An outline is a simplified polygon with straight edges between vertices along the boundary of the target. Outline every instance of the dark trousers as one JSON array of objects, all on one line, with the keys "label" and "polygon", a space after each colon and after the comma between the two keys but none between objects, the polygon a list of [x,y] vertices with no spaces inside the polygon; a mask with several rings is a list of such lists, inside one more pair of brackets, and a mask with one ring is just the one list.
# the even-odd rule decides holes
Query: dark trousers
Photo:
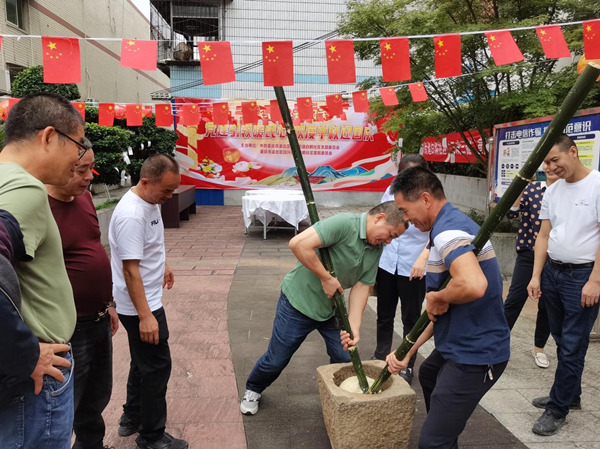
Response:
[{"label": "dark trousers", "polygon": [[76,437],[73,449],[104,449],[103,440],[105,433],[105,425],[102,414],[110,399],[112,388],[112,339],[110,325],[110,317],[107,313],[100,321],[87,320],[78,320],[71,342],[74,361],[73,377],[74,381],[74,418],[73,427]]},{"label": "dark trousers", "polygon": [[140,422],[140,435],[148,441],[155,441],[164,435],[167,415],[166,398],[167,386],[171,371],[171,357],[168,342],[169,333],[164,307],[153,312],[159,327],[159,341],[158,345],[142,342],[140,337],[138,316],[119,315],[119,319],[127,331],[131,358],[130,370],[127,385],[127,399],[123,407],[125,415],[134,421]]},{"label": "dark trousers", "polygon": [[[511,330],[517,320],[528,297],[527,288],[532,276],[534,260],[534,251],[526,249],[517,252],[517,254],[511,284],[504,305],[505,316],[509,327]],[[547,312],[543,294],[538,303],[538,310],[534,335],[534,345],[539,348],[544,348],[550,335],[550,330]]]},{"label": "dark trousers", "polygon": [[428,413],[420,434],[419,449],[453,449],[458,448],[458,438],[464,429],[467,421],[481,399],[500,377],[509,361],[491,365],[470,365],[460,364],[444,358],[435,348],[430,355],[421,365],[419,369],[419,380],[423,390],[426,407]]},{"label": "dark trousers", "polygon": [[[392,274],[378,267],[377,279],[377,346],[374,354],[377,359],[384,360],[391,351],[394,329],[394,321],[399,298],[401,305],[401,316],[403,327],[403,338],[411,331],[421,314],[421,310],[426,290],[425,278],[409,280],[409,277]],[[409,367],[413,368],[416,358],[416,352],[409,362]]]}]

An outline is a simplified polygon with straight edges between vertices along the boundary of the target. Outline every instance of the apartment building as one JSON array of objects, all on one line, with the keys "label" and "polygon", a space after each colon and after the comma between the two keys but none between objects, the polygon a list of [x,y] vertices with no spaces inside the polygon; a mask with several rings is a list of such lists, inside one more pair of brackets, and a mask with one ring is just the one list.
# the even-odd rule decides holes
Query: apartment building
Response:
[{"label": "apartment building", "polygon": [[[169,77],[162,71],[141,71],[120,66],[121,39],[151,39],[150,21],[135,5],[131,0],[0,0],[0,32],[3,36],[0,66],[0,93],[10,94],[10,83],[16,74],[28,67],[42,64],[42,48],[40,36],[95,38],[99,40],[80,40],[82,79],[78,85],[82,98],[104,102],[151,102],[151,92],[170,88]],[[117,40],[104,40],[112,38]]]}]

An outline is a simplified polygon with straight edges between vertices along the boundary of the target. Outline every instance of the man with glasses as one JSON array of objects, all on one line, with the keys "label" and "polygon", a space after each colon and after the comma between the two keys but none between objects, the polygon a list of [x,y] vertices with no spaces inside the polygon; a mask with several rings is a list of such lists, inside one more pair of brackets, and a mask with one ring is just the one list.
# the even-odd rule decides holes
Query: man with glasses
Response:
[{"label": "man with glasses", "polygon": [[110,399],[112,388],[112,337],[118,328],[118,317],[112,302],[112,282],[110,262],[102,244],[98,219],[88,187],[93,177],[94,153],[91,149],[83,154],[73,176],[65,186],[47,185],[50,206],[61,235],[64,259],[73,291],[77,313],[77,322],[71,342],[75,364],[73,373],[74,387],[74,420],[73,427],[76,437],[73,449],[102,449],[105,432],[105,425],[102,414]]},{"label": "man with glasses", "polygon": [[23,232],[27,261],[18,263],[17,268],[22,298],[22,316],[40,343],[40,356],[29,387],[24,393],[17,393],[0,415],[0,447],[47,447],[66,449],[70,447],[73,417],[72,355],[68,344],[75,328],[76,316],[73,294],[63,259],[60,233],[51,213],[44,184],[66,185],[72,177],[80,159],[90,147],[84,136],[84,120],[68,100],[56,94],[43,93],[26,96],[11,108],[5,126],[4,148],[0,153],[0,208],[8,211],[17,219]]}]

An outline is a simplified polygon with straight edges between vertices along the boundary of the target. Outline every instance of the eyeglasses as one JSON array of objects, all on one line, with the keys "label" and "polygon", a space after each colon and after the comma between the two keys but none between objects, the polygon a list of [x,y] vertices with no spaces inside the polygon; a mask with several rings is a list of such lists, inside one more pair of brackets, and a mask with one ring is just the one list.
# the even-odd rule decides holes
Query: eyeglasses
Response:
[{"label": "eyeglasses", "polygon": [[71,141],[76,144],[79,148],[78,159],[81,159],[85,154],[88,150],[92,148],[92,145],[90,141],[85,137],[83,142],[79,142],[75,140],[66,134],[62,132],[55,128],[54,129],[57,133]]}]

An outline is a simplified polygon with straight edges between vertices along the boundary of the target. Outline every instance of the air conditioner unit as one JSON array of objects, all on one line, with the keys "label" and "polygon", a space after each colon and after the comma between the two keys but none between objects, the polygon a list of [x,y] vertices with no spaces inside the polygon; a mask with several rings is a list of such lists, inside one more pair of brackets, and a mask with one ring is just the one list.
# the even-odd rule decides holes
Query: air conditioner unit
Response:
[{"label": "air conditioner unit", "polygon": [[11,87],[10,74],[9,70],[4,70],[4,75],[0,74],[0,92],[6,93],[10,93],[11,91]]}]

